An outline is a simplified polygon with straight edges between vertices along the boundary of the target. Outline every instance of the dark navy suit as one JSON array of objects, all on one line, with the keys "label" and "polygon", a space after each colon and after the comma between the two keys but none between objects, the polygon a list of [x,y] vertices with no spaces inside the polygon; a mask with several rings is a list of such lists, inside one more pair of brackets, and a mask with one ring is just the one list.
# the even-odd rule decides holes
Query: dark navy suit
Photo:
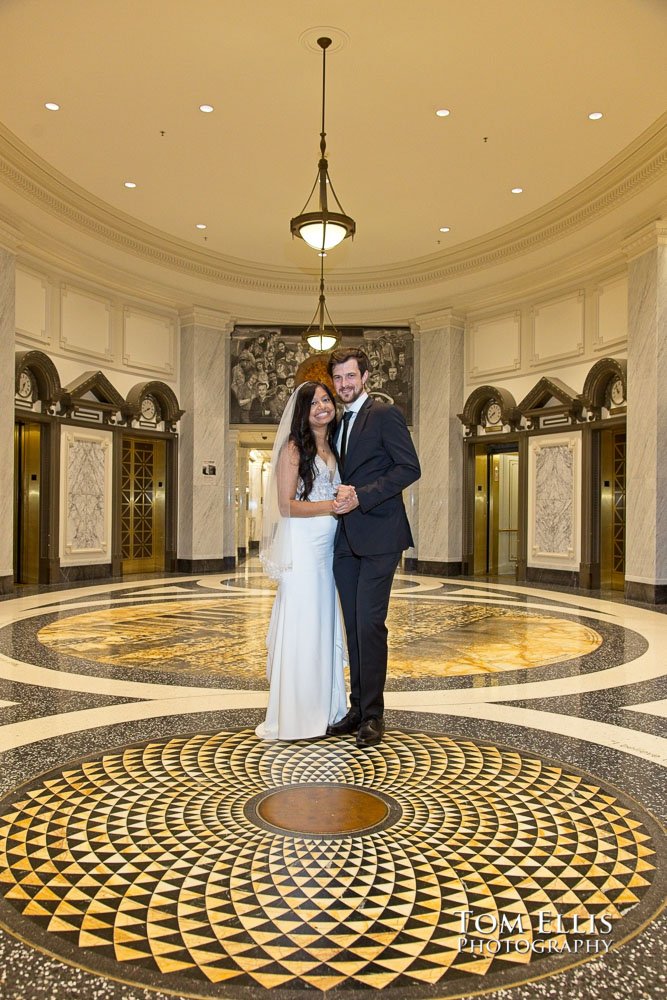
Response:
[{"label": "dark navy suit", "polygon": [[340,471],[342,482],[355,487],[360,506],[339,518],[334,550],[334,573],[345,623],[350,663],[351,710],[363,720],[373,717],[382,717],[384,708],[383,693],[387,667],[387,630],[385,624],[393,576],[403,550],[411,546],[413,540],[402,497],[402,491],[418,479],[421,473],[419,461],[403,416],[399,408],[369,399],[364,402],[352,423],[344,464]]}]

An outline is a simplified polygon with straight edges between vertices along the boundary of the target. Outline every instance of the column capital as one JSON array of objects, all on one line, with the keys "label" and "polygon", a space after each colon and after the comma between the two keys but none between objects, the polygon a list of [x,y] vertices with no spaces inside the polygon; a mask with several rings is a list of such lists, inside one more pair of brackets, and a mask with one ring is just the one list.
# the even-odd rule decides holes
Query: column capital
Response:
[{"label": "column capital", "polygon": [[233,328],[235,320],[229,313],[196,305],[180,310],[179,315],[181,327],[199,326],[225,333],[229,333]]},{"label": "column capital", "polygon": [[413,322],[417,329],[422,333],[453,328],[457,330],[464,331],[466,318],[465,314],[450,308],[445,309],[418,315]]},{"label": "column capital", "polygon": [[0,220],[0,248],[12,254],[16,254],[23,241],[23,234],[18,228],[4,221]]},{"label": "column capital", "polygon": [[651,222],[624,240],[623,245],[623,251],[628,262],[633,260],[661,246],[667,246],[667,220],[661,220]]}]

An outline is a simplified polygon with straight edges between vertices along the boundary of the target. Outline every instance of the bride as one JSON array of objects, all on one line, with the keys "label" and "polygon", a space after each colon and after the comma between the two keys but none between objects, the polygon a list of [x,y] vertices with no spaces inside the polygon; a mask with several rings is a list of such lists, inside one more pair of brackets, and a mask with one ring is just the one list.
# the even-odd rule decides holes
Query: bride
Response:
[{"label": "bride", "polygon": [[[330,390],[320,382],[305,382],[296,389],[284,410],[273,449],[270,478],[264,504],[260,558],[265,574],[279,581],[267,637],[267,676],[271,683],[266,719],[255,731],[263,739],[293,740],[324,736],[328,725],[342,718],[347,711],[343,669],[344,649],[342,627],[332,567],[334,537],[336,530],[334,502],[340,479],[332,446],[335,429],[335,407]],[[335,512],[343,512],[339,501]]]}]

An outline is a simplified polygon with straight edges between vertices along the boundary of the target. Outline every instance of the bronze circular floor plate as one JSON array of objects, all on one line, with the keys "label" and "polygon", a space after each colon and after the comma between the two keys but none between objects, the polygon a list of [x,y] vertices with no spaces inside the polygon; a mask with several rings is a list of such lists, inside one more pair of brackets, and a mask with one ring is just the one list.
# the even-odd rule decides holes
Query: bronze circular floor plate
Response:
[{"label": "bronze circular floor plate", "polygon": [[261,798],[256,805],[257,813],[263,822],[276,830],[305,835],[341,835],[357,833],[374,829],[389,816],[389,805],[375,794],[362,789],[339,784],[303,784],[278,789]]}]

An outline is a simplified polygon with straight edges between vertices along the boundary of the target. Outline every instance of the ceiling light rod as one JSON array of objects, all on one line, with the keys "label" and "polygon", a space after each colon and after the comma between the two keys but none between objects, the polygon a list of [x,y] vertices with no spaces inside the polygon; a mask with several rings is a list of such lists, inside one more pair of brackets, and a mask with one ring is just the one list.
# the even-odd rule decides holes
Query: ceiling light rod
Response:
[{"label": "ceiling light rod", "polygon": [[[333,350],[340,340],[340,334],[334,324],[327,307],[324,292],[324,260],[322,257],[321,262],[320,289],[319,302],[312,320],[302,338],[314,351],[325,352]],[[325,317],[329,320],[330,328],[326,328]],[[317,329],[312,329],[317,317],[318,323]]]},{"label": "ceiling light rod", "polygon": [[[345,213],[333,187],[328,171],[326,151],[325,112],[326,50],[331,44],[331,38],[323,37],[316,41],[323,51],[322,74],[322,118],[320,138],[320,156],[317,175],[312,189],[300,214],[291,220],[290,227],[292,235],[301,238],[314,249],[322,252],[333,248],[349,236],[354,236],[356,229],[355,221]],[[319,208],[315,211],[305,211],[317,187],[319,192]],[[328,187],[339,211],[333,212],[328,209]]]}]

